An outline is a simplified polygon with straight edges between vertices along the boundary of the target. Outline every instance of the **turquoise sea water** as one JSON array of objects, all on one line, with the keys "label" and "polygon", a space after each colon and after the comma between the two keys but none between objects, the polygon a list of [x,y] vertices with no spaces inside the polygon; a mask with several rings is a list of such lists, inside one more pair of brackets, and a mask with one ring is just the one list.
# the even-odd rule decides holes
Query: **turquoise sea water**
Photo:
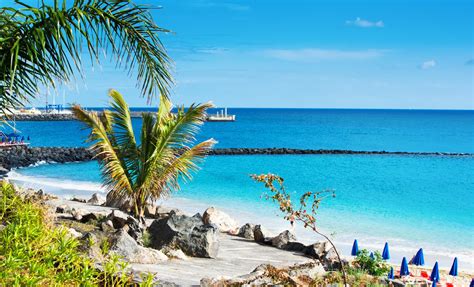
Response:
[{"label": "turquoise sea water", "polygon": [[[382,247],[385,241],[389,241],[396,254],[408,256],[419,247],[424,248],[428,258],[449,261],[453,254],[459,256],[464,265],[470,263],[473,268],[474,244],[474,157],[386,156],[342,155],[313,155],[309,156],[217,156],[208,158],[192,182],[183,184],[183,189],[174,195],[170,202],[192,210],[213,204],[227,210],[243,223],[247,221],[263,222],[277,231],[289,227],[276,216],[276,207],[261,198],[262,188],[250,180],[249,174],[273,172],[285,177],[288,187],[296,196],[307,190],[335,189],[336,197],[323,201],[319,219],[321,228],[331,233],[342,246],[350,245],[354,238],[358,238],[361,245],[370,248]],[[474,111],[409,111],[234,109],[238,120],[234,123],[207,123],[200,138],[213,137],[220,141],[219,147],[266,147],[333,148],[363,150],[417,151],[474,152]],[[12,176],[16,181],[42,187],[62,195],[88,195],[100,188],[98,167],[95,162],[60,165],[44,165],[15,171]],[[30,134],[34,145],[63,145],[74,146],[81,145],[81,137],[86,135],[75,122],[16,123],[24,134]],[[310,235],[298,229],[298,236],[311,240]]]}]

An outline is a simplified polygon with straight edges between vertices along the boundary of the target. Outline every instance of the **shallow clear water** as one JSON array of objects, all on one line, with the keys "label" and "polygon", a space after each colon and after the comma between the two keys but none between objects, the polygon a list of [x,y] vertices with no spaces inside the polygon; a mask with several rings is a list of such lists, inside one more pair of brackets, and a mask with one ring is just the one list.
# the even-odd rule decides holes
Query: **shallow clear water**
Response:
[{"label": "shallow clear water", "polygon": [[[323,201],[320,211],[320,227],[329,232],[335,232],[335,240],[349,246],[354,238],[358,238],[361,245],[370,248],[382,248],[384,241],[389,241],[394,251],[409,257],[420,246],[435,260],[450,261],[452,255],[459,256],[464,266],[470,262],[473,269],[474,242],[474,157],[385,156],[343,155],[313,155],[309,156],[216,156],[208,158],[192,182],[183,185],[182,191],[174,194],[171,202],[198,212],[210,204],[222,207],[240,219],[241,223],[249,221],[262,222],[279,231],[289,226],[277,217],[276,207],[261,199],[262,189],[248,177],[253,173],[278,173],[286,179],[287,186],[296,196],[308,190],[336,189],[336,198]],[[234,123],[206,123],[201,137],[213,137],[220,141],[219,147],[267,147],[330,148],[362,150],[473,152],[474,152],[474,112],[459,111],[383,111],[349,110],[286,110],[234,109],[238,120]],[[97,163],[91,162],[78,164],[46,165],[14,171],[12,175],[17,181],[46,188],[62,195],[88,195],[101,188]],[[24,133],[30,133],[34,146],[57,145],[78,146],[87,132],[81,131],[77,122],[17,123]],[[299,236],[310,240],[308,233],[298,230]]]}]

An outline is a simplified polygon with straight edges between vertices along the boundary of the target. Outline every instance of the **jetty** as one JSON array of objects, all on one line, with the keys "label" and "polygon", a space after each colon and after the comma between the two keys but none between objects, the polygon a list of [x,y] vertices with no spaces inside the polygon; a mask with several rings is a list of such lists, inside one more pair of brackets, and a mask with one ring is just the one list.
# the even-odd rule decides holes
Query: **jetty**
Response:
[{"label": "jetty", "polygon": [[[77,120],[75,116],[71,113],[34,113],[30,113],[27,112],[23,113],[19,113],[12,115],[7,115],[6,120],[25,121],[70,121]],[[206,121],[213,122],[232,122],[236,120],[236,116],[228,114],[226,109],[219,111],[215,114],[209,114],[206,119]],[[131,111],[131,118],[141,118],[143,114],[152,113],[147,111]],[[96,111],[100,114],[103,111]]]}]

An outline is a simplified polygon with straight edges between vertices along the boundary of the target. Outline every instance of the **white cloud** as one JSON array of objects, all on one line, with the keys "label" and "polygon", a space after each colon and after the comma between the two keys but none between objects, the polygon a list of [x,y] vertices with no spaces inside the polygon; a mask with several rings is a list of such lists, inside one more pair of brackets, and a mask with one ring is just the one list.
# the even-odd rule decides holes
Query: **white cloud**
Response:
[{"label": "white cloud", "polygon": [[352,59],[356,60],[360,60],[376,58],[382,56],[384,51],[380,50],[375,50],[371,49],[367,50],[343,50],[327,49],[308,48],[304,49],[273,49],[265,50],[264,53],[267,57],[291,61],[306,61],[329,60]]},{"label": "white cloud", "polygon": [[348,25],[352,25],[364,28],[368,28],[375,27],[381,28],[384,27],[384,22],[382,21],[381,20],[372,22],[372,21],[362,19],[359,17],[358,17],[354,20],[347,20],[346,23]]},{"label": "white cloud", "polygon": [[435,67],[437,63],[436,62],[435,60],[429,60],[424,62],[419,65],[419,68],[425,70],[430,69]]}]

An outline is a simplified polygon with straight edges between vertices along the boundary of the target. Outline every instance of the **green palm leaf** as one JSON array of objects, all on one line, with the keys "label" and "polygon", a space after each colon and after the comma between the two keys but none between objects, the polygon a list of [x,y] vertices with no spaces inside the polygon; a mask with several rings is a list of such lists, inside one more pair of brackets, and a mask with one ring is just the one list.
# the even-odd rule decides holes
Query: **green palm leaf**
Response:
[{"label": "green palm leaf", "polygon": [[145,204],[149,201],[158,199],[180,189],[179,180],[191,180],[193,172],[198,171],[198,165],[205,157],[216,142],[212,139],[196,144],[194,138],[206,117],[206,111],[211,104],[193,105],[189,109],[179,108],[177,115],[171,112],[171,103],[166,97],[162,97],[156,119],[153,114],[146,113],[142,115],[142,125],[139,144],[137,141],[134,132],[129,108],[122,95],[115,90],[111,90],[109,94],[111,98],[111,110],[99,116],[95,113],[88,113],[76,106],[72,109],[78,119],[84,122],[91,130],[89,141],[92,142],[91,148],[99,160],[105,185],[113,197],[124,197],[133,202],[135,208],[134,212],[136,216],[142,216]]},{"label": "green palm leaf", "polygon": [[158,35],[168,31],[158,26],[153,20],[149,12],[149,7],[135,4],[131,1],[87,0],[76,0],[69,7],[66,0],[54,2],[52,6],[42,3],[40,7],[33,7],[19,0],[15,1],[22,8],[18,9],[7,7],[0,8],[0,108],[4,110],[9,107],[17,106],[34,97],[40,85],[54,86],[57,81],[68,82],[75,78],[76,72],[81,73],[82,60],[81,55],[84,48],[88,51],[92,62],[99,62],[100,54],[104,50],[112,54],[117,67],[127,70],[129,74],[136,74],[137,83],[143,95],[150,100],[157,95],[168,96],[168,89],[172,81],[170,70],[170,61]]}]

